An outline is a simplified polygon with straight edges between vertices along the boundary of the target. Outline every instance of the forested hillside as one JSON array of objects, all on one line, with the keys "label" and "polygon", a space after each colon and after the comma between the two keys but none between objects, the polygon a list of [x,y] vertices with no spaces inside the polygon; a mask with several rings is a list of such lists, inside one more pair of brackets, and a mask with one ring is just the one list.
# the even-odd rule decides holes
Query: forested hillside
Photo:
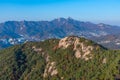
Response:
[{"label": "forested hillside", "polygon": [[114,80],[116,76],[119,76],[119,72],[120,62],[119,64],[120,58],[120,51],[118,50],[109,50],[106,48],[102,47],[102,46],[97,44],[92,41],[88,40],[84,38],[74,37],[76,36],[69,36],[71,37],[66,37],[62,39],[51,39],[40,42],[29,42],[19,45],[14,46],[0,51],[0,80]]}]

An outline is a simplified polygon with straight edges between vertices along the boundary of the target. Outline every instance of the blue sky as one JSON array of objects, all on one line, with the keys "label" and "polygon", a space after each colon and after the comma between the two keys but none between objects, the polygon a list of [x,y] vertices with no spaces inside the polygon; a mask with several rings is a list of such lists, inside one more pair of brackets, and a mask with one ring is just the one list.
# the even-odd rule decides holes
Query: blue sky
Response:
[{"label": "blue sky", "polygon": [[55,18],[64,17],[64,18],[71,17],[74,19],[80,20],[83,21],[89,21],[97,23],[101,23],[99,22],[106,23],[116,25],[120,25],[120,0],[0,0],[0,22],[2,22],[10,20],[18,20],[16,21],[23,20],[30,20],[34,21],[43,20],[51,20]]}]

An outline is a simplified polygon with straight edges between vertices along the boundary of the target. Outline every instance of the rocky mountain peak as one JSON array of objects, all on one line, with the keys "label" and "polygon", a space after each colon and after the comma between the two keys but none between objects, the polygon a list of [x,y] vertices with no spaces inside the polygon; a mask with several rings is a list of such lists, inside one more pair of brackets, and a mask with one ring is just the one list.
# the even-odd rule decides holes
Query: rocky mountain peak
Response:
[{"label": "rocky mountain peak", "polygon": [[[75,54],[74,54],[76,58],[80,59],[79,58],[81,58],[86,60],[88,60],[92,58],[92,55],[91,52],[93,50],[94,47],[92,45],[87,45],[87,42],[89,42],[89,41],[83,38],[80,38],[75,36],[66,37],[62,39],[59,41],[59,48],[61,48],[62,47],[63,49],[68,48],[71,45],[73,46],[73,50],[75,51]],[[83,41],[80,40],[84,39]],[[89,55],[89,57],[87,57]],[[86,45],[87,45],[87,46]]]}]

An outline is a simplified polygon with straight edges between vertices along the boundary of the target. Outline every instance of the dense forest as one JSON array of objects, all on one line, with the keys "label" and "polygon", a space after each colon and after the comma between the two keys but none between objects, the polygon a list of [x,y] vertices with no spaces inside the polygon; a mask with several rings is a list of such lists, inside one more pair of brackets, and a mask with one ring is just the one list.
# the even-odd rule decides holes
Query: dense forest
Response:
[{"label": "dense forest", "polygon": [[40,42],[27,42],[23,44],[10,47],[6,49],[0,50],[0,80],[113,80],[117,77],[119,77],[120,61],[120,51],[118,50],[110,50],[101,46],[102,45],[97,44],[90,40],[88,40],[84,38],[80,38],[72,36],[59,40],[60,39],[51,39]]}]

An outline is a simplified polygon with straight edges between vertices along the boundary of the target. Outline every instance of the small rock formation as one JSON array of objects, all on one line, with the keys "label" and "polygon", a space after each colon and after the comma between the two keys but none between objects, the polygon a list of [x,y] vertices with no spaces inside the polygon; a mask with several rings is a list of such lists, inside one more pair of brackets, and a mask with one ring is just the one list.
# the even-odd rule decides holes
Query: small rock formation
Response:
[{"label": "small rock formation", "polygon": [[55,62],[48,62],[45,69],[43,76],[44,78],[48,76],[48,75],[53,76],[57,74],[58,74],[58,72],[55,66]]},{"label": "small rock formation", "polygon": [[42,50],[42,48],[37,48],[34,46],[31,48],[36,52],[41,52]]},{"label": "small rock formation", "polygon": [[37,53],[42,55],[43,57],[45,54],[45,53],[42,48],[36,48],[36,46],[34,46],[32,47],[33,51],[37,52]]},{"label": "small rock formation", "polygon": [[50,62],[50,56],[46,53],[44,52],[42,48],[37,48],[34,46],[31,48],[36,52],[40,54],[43,54],[41,55],[45,58],[46,64],[46,65],[43,76],[44,78],[48,76],[48,75],[53,76],[59,73],[58,72],[58,71],[55,66],[56,63],[54,62]]},{"label": "small rock formation", "polygon": [[73,44],[73,42],[72,38],[64,37],[66,38],[61,39],[59,42],[59,49],[61,47],[65,49],[66,48],[72,44]]},{"label": "small rock formation", "polygon": [[65,79],[63,78],[65,77],[61,77],[61,80]]},{"label": "small rock formation", "polygon": [[102,62],[103,63],[105,64],[107,61],[105,57]]},{"label": "small rock formation", "polygon": [[82,56],[81,57],[81,52],[78,50],[76,50],[75,55],[76,58],[81,58]]},{"label": "small rock formation", "polygon": [[44,78],[50,75],[51,76],[57,75],[58,73],[58,71],[56,67],[56,63],[54,61],[50,62],[50,56],[47,54],[43,56],[45,56],[46,65],[43,76]]},{"label": "small rock formation", "polygon": [[[80,42],[80,39],[77,37],[66,37],[62,39],[59,41],[59,43],[58,47],[61,48],[62,47],[64,49],[70,46],[71,45],[75,46],[74,47],[73,49],[75,52],[75,57],[79,59],[80,58],[87,60],[91,59],[92,57],[91,50],[92,52],[93,48],[92,46],[85,46],[85,42]],[[89,56],[89,57],[88,58],[88,56]]]}]

